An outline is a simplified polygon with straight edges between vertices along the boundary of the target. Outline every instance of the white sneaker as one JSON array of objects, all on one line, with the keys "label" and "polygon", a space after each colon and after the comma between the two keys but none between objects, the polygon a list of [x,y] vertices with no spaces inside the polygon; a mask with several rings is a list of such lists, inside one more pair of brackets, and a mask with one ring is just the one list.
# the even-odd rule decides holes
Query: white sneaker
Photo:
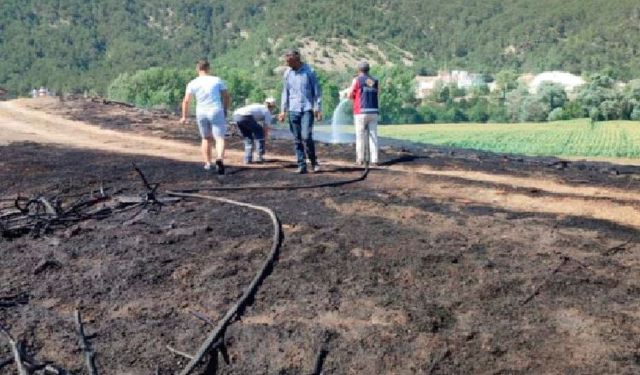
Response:
[{"label": "white sneaker", "polygon": [[204,166],[205,171],[206,170],[210,170],[211,169],[211,165],[210,163],[206,163]]},{"label": "white sneaker", "polygon": [[314,173],[320,172],[321,170],[320,166],[317,164],[313,166],[312,169]]}]

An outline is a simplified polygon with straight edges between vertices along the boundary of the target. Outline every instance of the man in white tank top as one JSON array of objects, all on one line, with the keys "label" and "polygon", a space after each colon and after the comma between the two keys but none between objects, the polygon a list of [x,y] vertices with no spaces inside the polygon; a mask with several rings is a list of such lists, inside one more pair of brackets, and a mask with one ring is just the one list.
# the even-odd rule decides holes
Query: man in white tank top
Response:
[{"label": "man in white tank top", "polygon": [[196,100],[196,115],[199,132],[202,139],[201,149],[204,162],[204,169],[209,170],[212,164],[212,153],[213,141],[215,138],[215,143],[217,155],[215,163],[218,174],[224,175],[224,166],[223,162],[225,147],[226,117],[231,100],[225,83],[218,77],[209,75],[209,62],[205,60],[200,60],[197,64],[198,77],[193,80],[187,85],[185,95],[182,104],[182,114],[181,123],[185,124],[187,121],[190,100],[195,96]]}]

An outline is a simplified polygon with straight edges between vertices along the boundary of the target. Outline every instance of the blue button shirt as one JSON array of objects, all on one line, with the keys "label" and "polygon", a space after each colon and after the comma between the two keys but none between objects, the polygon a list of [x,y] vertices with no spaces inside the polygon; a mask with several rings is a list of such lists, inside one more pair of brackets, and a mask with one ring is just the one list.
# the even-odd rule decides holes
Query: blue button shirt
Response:
[{"label": "blue button shirt", "polygon": [[281,110],[289,112],[321,111],[322,96],[322,92],[315,73],[311,67],[306,64],[302,64],[298,70],[288,69],[284,75],[284,82],[281,100]]}]

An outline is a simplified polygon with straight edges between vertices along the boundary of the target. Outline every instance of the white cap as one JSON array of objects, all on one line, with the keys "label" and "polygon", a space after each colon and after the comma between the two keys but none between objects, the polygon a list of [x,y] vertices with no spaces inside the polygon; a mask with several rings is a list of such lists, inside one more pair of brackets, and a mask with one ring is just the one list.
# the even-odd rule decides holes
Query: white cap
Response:
[{"label": "white cap", "polygon": [[265,102],[265,104],[271,105],[275,105],[276,101],[275,98],[271,97],[267,97],[269,98],[266,98],[264,102]]}]

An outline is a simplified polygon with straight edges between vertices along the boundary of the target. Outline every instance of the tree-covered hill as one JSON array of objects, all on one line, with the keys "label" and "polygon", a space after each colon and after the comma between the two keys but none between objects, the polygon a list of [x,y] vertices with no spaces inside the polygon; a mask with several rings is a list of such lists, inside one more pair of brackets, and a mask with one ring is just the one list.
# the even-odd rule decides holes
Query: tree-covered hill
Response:
[{"label": "tree-covered hill", "polygon": [[132,72],[153,66],[190,67],[197,58],[205,56],[224,66],[250,68],[258,74],[272,75],[282,49],[292,45],[301,47],[309,59],[321,65],[323,69],[342,69],[353,60],[367,56],[378,62],[410,63],[419,71],[435,71],[442,68],[463,68],[490,74],[509,67],[524,73],[558,68],[580,74],[610,68],[622,78],[640,77],[640,3],[636,0],[454,0],[354,0],[302,2],[295,0],[3,0],[0,4],[0,85],[17,94],[26,94],[30,88],[44,85],[56,90],[76,91],[87,90],[103,93],[110,82],[122,72]]}]

